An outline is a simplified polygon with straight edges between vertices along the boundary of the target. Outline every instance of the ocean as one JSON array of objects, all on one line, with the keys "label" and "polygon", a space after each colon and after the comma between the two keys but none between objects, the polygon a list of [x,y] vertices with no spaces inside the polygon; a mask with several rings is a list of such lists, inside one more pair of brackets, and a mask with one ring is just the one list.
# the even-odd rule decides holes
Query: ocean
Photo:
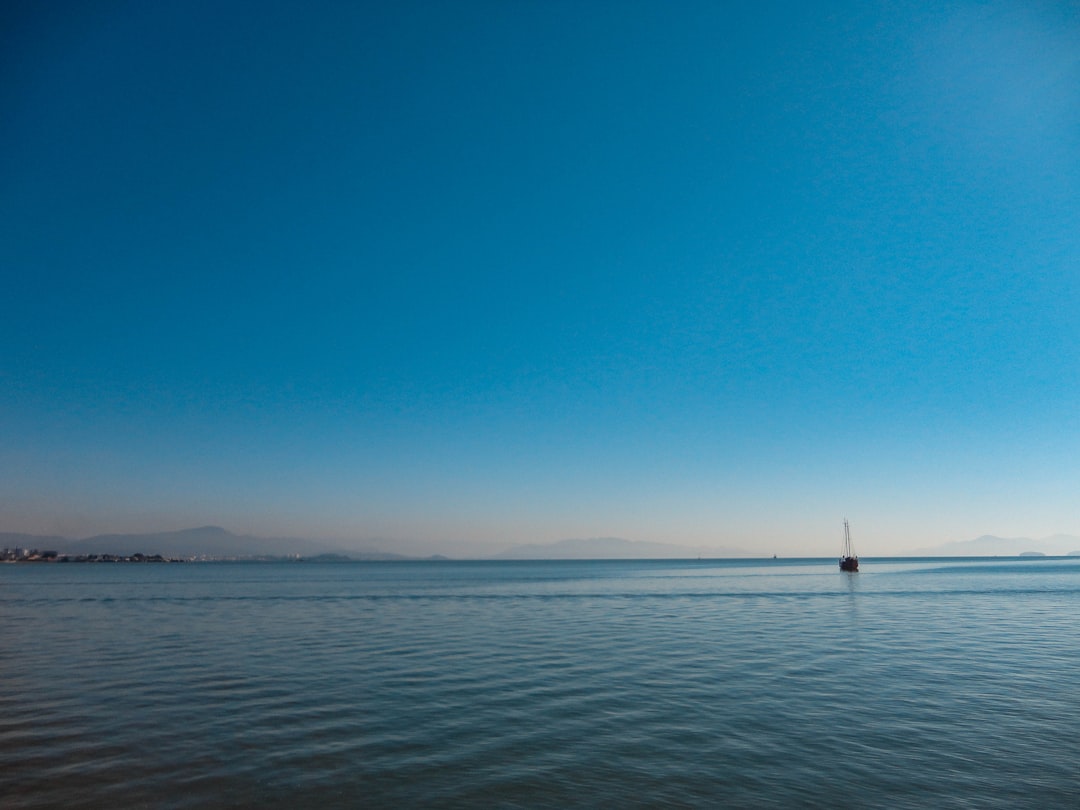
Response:
[{"label": "ocean", "polygon": [[7,808],[402,808],[409,807],[1044,808],[1080,806],[1080,559],[863,559],[861,573],[841,573],[834,560],[99,564],[0,564],[0,806]]}]

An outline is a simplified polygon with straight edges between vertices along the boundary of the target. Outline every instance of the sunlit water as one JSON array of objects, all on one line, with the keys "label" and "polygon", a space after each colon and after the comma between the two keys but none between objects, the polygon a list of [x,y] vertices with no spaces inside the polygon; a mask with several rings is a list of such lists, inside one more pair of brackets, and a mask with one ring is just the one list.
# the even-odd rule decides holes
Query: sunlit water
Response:
[{"label": "sunlit water", "polygon": [[1080,559],[863,561],[863,572],[844,575],[833,561],[481,562],[326,564],[29,564],[0,566],[0,805],[6,808],[83,807],[796,807],[955,808],[1075,807],[1080,800]]}]

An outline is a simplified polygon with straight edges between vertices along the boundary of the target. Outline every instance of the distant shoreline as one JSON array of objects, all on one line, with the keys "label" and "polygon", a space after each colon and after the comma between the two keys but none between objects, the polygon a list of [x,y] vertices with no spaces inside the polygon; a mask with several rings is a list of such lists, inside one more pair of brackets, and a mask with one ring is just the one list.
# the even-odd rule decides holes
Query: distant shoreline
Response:
[{"label": "distant shoreline", "polygon": [[34,563],[44,564],[67,563],[181,563],[187,561],[181,558],[167,557],[160,554],[149,555],[141,553],[129,555],[105,554],[89,554],[75,555],[63,554],[53,551],[42,551],[32,550],[24,552],[19,549],[11,550],[5,549],[0,552],[0,562],[13,564]]}]

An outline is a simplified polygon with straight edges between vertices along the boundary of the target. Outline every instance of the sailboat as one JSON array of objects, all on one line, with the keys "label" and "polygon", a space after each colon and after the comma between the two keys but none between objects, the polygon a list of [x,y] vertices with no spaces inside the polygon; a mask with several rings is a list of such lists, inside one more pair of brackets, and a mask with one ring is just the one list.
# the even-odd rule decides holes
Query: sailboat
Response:
[{"label": "sailboat", "polygon": [[844,522],[844,543],[842,555],[839,561],[839,566],[841,571],[858,572],[858,557],[854,554],[851,541],[848,521],[845,517]]}]

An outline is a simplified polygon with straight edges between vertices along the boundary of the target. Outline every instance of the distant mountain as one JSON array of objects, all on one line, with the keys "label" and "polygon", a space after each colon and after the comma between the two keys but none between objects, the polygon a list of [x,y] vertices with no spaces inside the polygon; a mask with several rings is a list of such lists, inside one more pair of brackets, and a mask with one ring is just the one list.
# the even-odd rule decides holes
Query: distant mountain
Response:
[{"label": "distant mountain", "polygon": [[205,526],[181,531],[152,533],[106,534],[80,539],[12,533],[0,533],[0,547],[13,548],[17,547],[53,550],[70,555],[101,554],[131,555],[136,553],[155,554],[172,557],[243,558],[296,556],[311,558],[326,555],[361,560],[410,559],[406,556],[375,550],[351,550],[325,543],[302,538],[262,537],[235,534],[221,527]]},{"label": "distant mountain", "polygon": [[908,552],[909,556],[1028,556],[1048,555],[1055,556],[1077,554],[1076,549],[1080,549],[1080,537],[1059,534],[1037,539],[1023,537],[1006,538],[990,535],[984,535],[971,540],[950,542],[936,546],[918,549]]},{"label": "distant mountain", "polygon": [[676,559],[738,557],[754,556],[742,549],[718,547],[685,546],[652,542],[632,541],[620,538],[589,538],[585,539],[568,539],[548,544],[531,544],[515,546],[497,555],[495,559],[529,560],[586,559]]},{"label": "distant mountain", "polygon": [[264,556],[313,556],[318,554],[341,552],[340,548],[300,538],[267,538],[234,534],[220,527],[207,526],[179,531],[143,534],[112,534],[100,535],[68,543],[66,551],[77,554],[131,554],[139,552],[172,556],[251,557]]}]

